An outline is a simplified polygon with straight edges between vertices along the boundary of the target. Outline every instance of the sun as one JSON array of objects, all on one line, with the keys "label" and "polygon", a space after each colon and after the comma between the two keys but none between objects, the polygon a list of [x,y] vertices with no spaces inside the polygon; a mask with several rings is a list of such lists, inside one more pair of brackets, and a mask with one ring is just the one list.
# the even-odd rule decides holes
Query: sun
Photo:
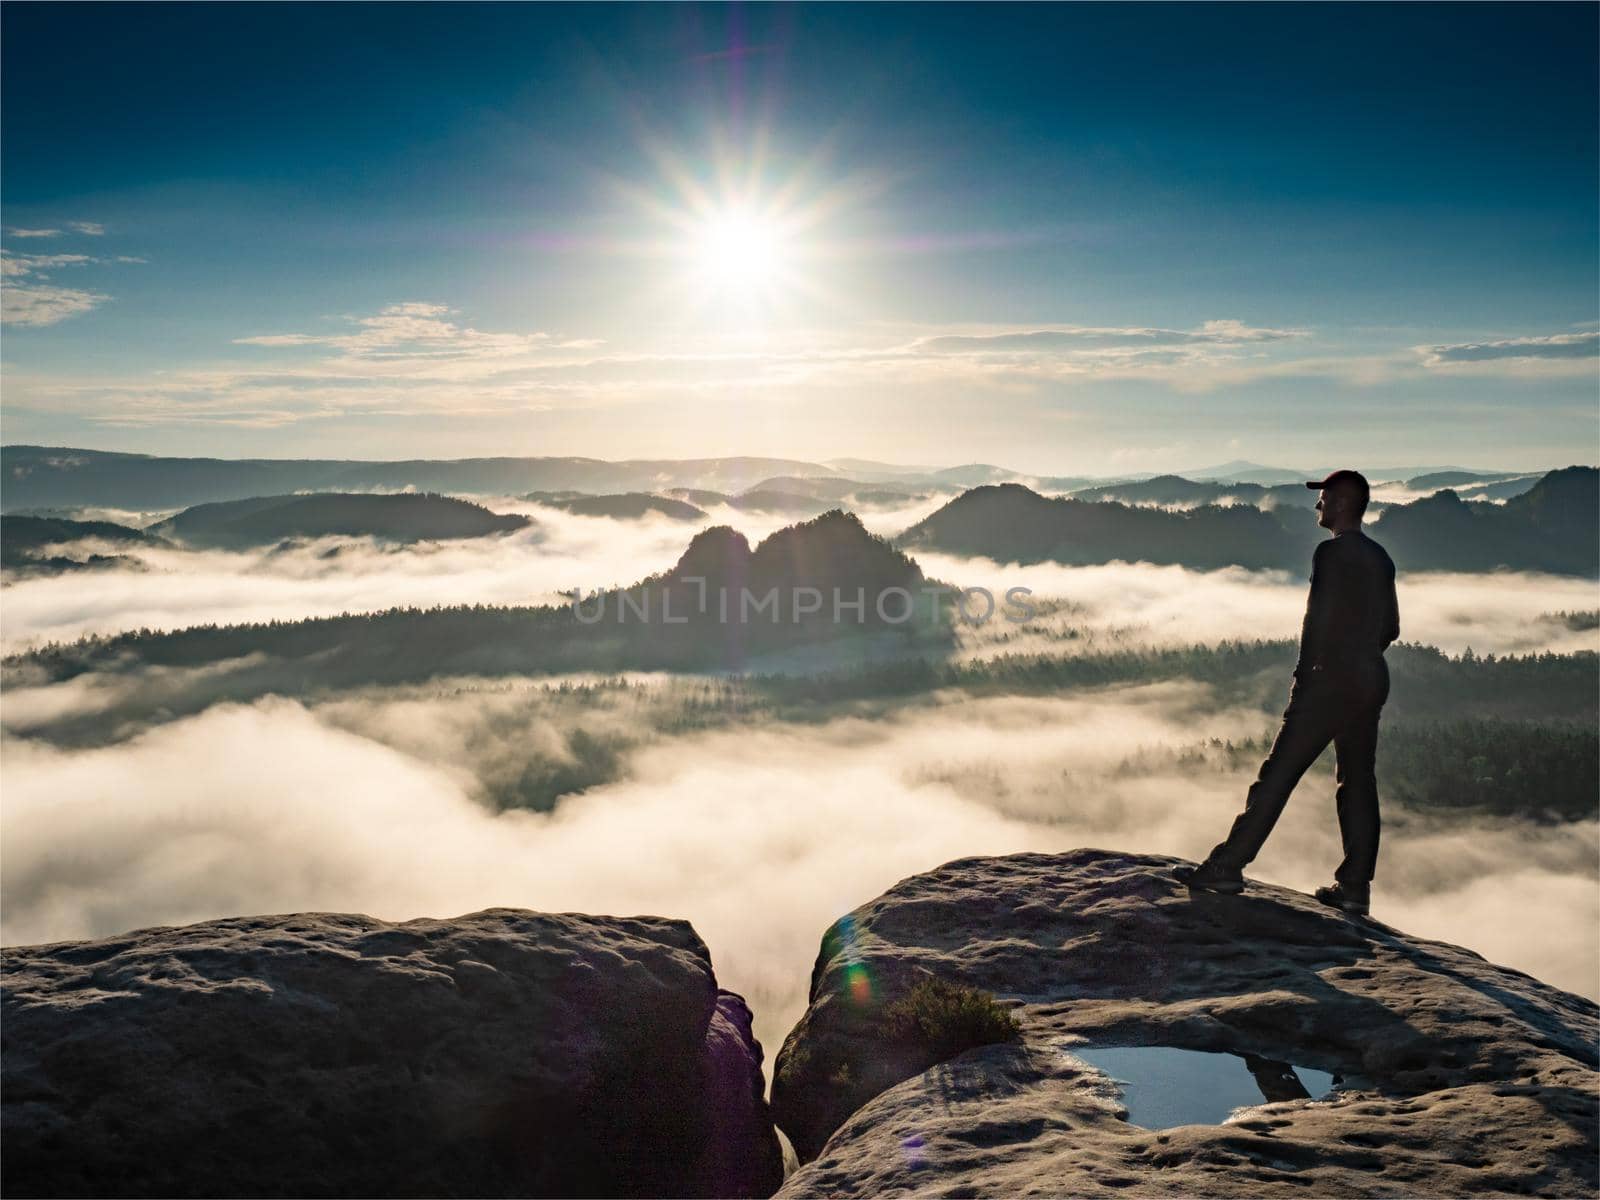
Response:
[{"label": "sun", "polygon": [[697,152],[680,149],[661,139],[643,136],[640,147],[655,176],[609,177],[610,186],[623,211],[639,218],[638,234],[611,242],[618,252],[650,260],[660,269],[638,275],[634,310],[688,332],[744,336],[774,336],[823,314],[834,316],[852,303],[855,264],[865,243],[851,228],[860,208],[888,187],[882,173],[838,170],[826,145],[804,154],[778,152],[765,131],[745,145],[719,136]]},{"label": "sun", "polygon": [[696,271],[705,284],[716,290],[745,295],[770,291],[781,284],[790,266],[789,238],[781,222],[758,212],[735,207],[705,214],[694,232],[690,252]]}]

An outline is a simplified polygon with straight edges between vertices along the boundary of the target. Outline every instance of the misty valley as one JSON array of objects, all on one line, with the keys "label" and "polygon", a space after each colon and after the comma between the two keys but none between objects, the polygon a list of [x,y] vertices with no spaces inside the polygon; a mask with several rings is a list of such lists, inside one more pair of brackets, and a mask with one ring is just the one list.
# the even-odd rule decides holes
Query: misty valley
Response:
[{"label": "misty valley", "polygon": [[[738,460],[639,464],[524,460],[317,467],[283,460],[225,472],[200,461],[5,447],[4,939],[10,944],[108,936],[128,929],[255,913],[338,910],[397,920],[507,905],[549,912],[661,913],[689,919],[714,950],[718,979],[750,1001],[757,1038],[776,1047],[804,1010],[816,931],[901,879],[960,856],[1097,847],[1199,858],[1251,783],[1284,703],[1316,529],[1303,497],[1247,481],[1052,480],[983,467],[938,472]],[[1529,477],[1460,472],[1376,482],[1374,534],[1395,552],[1403,618],[1377,764],[1385,811],[1381,915],[1395,927],[1461,944],[1584,996],[1596,994],[1597,948],[1568,934],[1588,921],[1597,882],[1596,471],[1572,468]],[[1296,794],[1256,874],[1307,891],[1337,860],[1331,748]],[[728,620],[706,590],[848,598]],[[587,619],[574,597],[598,597],[673,619]],[[961,589],[986,589],[1000,604],[977,620]],[[894,591],[910,599],[885,610],[849,602]]]}]

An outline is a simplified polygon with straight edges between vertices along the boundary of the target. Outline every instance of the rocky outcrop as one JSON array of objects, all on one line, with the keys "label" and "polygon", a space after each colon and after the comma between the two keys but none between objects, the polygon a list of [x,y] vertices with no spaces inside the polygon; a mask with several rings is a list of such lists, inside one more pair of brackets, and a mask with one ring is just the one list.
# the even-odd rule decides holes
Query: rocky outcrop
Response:
[{"label": "rocky outcrop", "polygon": [[240,918],[5,951],[3,1006],[3,1188],[6,1195],[239,1196],[765,1196],[782,1180],[781,1155],[762,1095],[761,1051],[742,1000],[717,988],[707,950],[688,923],[652,917],[618,918],[494,909],[453,919],[390,923],[358,915],[316,914]]},{"label": "rocky outcrop", "polygon": [[[964,859],[904,881],[829,929],[813,973],[810,1006],[775,1061],[773,1114],[807,1164],[787,1180],[779,1196],[950,1195],[1457,1196],[1483,1194],[1594,1195],[1597,1189],[1597,1006],[1454,946],[1412,938],[1375,922],[1357,922],[1287,889],[1255,884],[1242,896],[1191,894],[1168,877],[1176,859],[1081,850],[1065,854]],[[1090,1046],[1169,1046],[1299,1064],[1342,1076],[1343,1088],[1328,1099],[1289,1100],[1243,1109],[1226,1122],[1149,1130],[1130,1124],[1116,1084],[1075,1054]],[[1021,1026],[1018,1040],[969,1048],[934,1065],[917,1061],[918,1048],[884,1038],[884,1008],[929,977],[992,992]]]}]

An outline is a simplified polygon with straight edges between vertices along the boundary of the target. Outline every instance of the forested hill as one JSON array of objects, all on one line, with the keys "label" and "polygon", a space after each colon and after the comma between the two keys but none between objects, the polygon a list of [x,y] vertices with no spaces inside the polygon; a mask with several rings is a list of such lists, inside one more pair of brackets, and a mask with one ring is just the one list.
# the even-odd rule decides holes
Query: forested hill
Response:
[{"label": "forested hill", "polygon": [[697,521],[707,516],[702,509],[686,501],[644,493],[635,492],[592,496],[533,492],[522,498],[546,507],[557,508],[575,515],[627,520],[635,520],[656,516],[687,522]]},{"label": "forested hill", "polygon": [[1088,565],[1123,560],[1211,569],[1234,565],[1250,568],[1291,568],[1304,565],[1310,553],[1311,534],[1291,532],[1275,515],[1247,505],[1201,507],[1182,512],[1068,498],[1047,498],[1019,484],[1008,483],[971,489],[902,534],[896,543],[909,550],[923,549],[1025,564],[1052,561],[1073,565]]},{"label": "forested hill", "polygon": [[315,493],[307,495],[273,496],[195,506],[149,528],[151,532],[202,548],[242,548],[272,544],[284,539],[332,536],[369,537],[398,542],[479,537],[523,528],[531,524],[527,516],[494,513],[478,505],[452,497],[413,493],[377,494]]},{"label": "forested hill", "polygon": [[18,515],[0,518],[0,565],[9,570],[37,573],[47,573],[90,566],[117,565],[125,561],[121,555],[91,555],[72,558],[49,554],[50,548],[70,543],[89,542],[105,543],[119,548],[140,545],[162,544],[163,539],[146,531],[107,521],[78,521],[55,518]]},{"label": "forested hill", "polygon": [[1385,511],[1371,530],[1402,569],[1481,571],[1504,567],[1586,575],[1600,574],[1600,473],[1595,468],[1576,466],[1549,472],[1530,489],[1499,504],[1466,502],[1450,489]]},{"label": "forested hill", "polygon": [[[1179,511],[1073,498],[1046,498],[1016,483],[970,489],[896,539],[900,546],[1024,563],[1051,561],[1081,566],[1123,560],[1211,569],[1226,566],[1306,571],[1315,542],[1326,536],[1309,511],[1285,507],[1263,510],[1247,505],[1205,506]],[[1600,575],[1600,474],[1594,467],[1576,466],[1549,472],[1530,489],[1499,504],[1465,501],[1449,490],[1407,504],[1390,506],[1368,525],[1368,532],[1386,547],[1400,569],[1478,571],[1506,568],[1584,575]]]}]

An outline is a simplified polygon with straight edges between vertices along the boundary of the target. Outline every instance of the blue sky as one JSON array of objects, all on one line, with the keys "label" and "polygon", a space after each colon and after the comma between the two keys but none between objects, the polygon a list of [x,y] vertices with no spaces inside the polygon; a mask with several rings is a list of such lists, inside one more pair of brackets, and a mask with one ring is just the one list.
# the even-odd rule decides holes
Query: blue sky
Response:
[{"label": "blue sky", "polygon": [[5,280],[3,440],[230,456],[700,455],[750,453],[928,462],[986,461],[1050,472],[1180,469],[1237,457],[1304,465],[1412,462],[1536,468],[1598,458],[1597,7],[1590,5],[913,6],[11,5],[4,9],[1,192]]}]

